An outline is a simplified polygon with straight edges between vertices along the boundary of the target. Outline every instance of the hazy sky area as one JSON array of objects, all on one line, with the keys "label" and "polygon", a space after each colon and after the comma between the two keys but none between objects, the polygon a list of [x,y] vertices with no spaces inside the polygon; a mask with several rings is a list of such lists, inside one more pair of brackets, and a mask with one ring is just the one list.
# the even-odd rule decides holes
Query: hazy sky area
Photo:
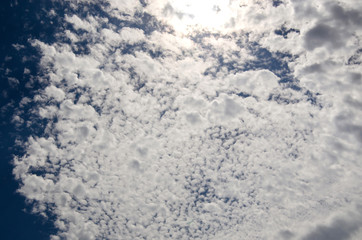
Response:
[{"label": "hazy sky area", "polygon": [[26,1],[13,0],[2,9],[2,47],[0,73],[2,82],[0,95],[2,172],[1,183],[6,195],[2,200],[6,217],[3,224],[8,239],[27,239],[15,229],[31,235],[28,239],[76,240],[109,239],[136,239],[347,240],[362,240],[362,1],[294,0],[53,0]]}]

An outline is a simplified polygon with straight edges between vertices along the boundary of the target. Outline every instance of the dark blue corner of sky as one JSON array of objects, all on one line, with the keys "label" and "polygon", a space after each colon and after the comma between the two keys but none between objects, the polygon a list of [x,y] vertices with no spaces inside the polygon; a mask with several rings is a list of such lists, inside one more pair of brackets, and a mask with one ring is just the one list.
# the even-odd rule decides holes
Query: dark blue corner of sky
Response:
[{"label": "dark blue corner of sky", "polygon": [[[26,88],[25,85],[31,76],[37,75],[37,65],[39,57],[35,49],[31,48],[27,39],[43,39],[50,41],[53,35],[54,25],[48,23],[44,13],[49,9],[51,1],[35,0],[31,1],[11,0],[0,1],[0,100],[0,154],[1,158],[0,167],[0,203],[1,209],[0,216],[0,239],[5,240],[35,239],[39,240],[44,239],[49,239],[50,235],[56,232],[51,219],[45,219],[42,217],[30,214],[31,206],[25,203],[25,198],[15,192],[20,184],[13,179],[11,162],[14,155],[21,155],[21,148],[16,148],[14,142],[16,138],[26,138],[31,132],[14,126],[11,121],[16,108],[22,98],[26,96],[30,97],[36,86],[32,89]],[[20,44],[26,47],[17,51],[12,44]],[[8,81],[9,77],[19,80],[17,85]],[[32,70],[30,75],[24,75],[24,68]],[[28,61],[23,61],[23,57],[27,57]]]}]

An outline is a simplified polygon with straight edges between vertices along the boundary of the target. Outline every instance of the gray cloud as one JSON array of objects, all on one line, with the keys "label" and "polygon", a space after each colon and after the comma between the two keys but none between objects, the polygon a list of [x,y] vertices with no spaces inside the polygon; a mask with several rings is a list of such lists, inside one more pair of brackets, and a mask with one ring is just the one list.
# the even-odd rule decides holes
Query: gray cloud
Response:
[{"label": "gray cloud", "polygon": [[307,73],[320,73],[324,72],[323,66],[320,64],[316,63],[314,64],[313,64],[304,68],[304,71]]},{"label": "gray cloud", "polygon": [[356,232],[362,227],[361,220],[362,219],[348,219],[348,220],[339,218],[341,219],[336,219],[328,226],[321,225],[316,227],[314,230],[302,238],[302,240],[347,240],[351,238],[354,234]]},{"label": "gray cloud", "polygon": [[362,22],[362,12],[357,10],[345,10],[342,6],[335,4],[331,5],[328,3],[325,5],[329,12],[330,16],[328,17],[321,18],[316,25],[307,32],[305,36],[305,45],[308,50],[312,50],[319,47],[324,46],[335,49],[338,49],[344,46],[348,39],[352,36],[351,32],[357,27],[360,27]]},{"label": "gray cloud", "polygon": [[295,238],[295,234],[288,230],[283,230],[285,231],[282,231],[279,233],[282,238],[282,239],[289,240]]},{"label": "gray cloud", "polygon": [[341,35],[340,34],[340,30],[327,25],[323,23],[319,23],[314,27],[307,32],[305,36],[305,41],[306,47],[308,50],[312,50],[318,47],[324,46],[325,45],[329,46],[333,48],[339,48],[343,46],[343,40]]},{"label": "gray cloud", "polygon": [[[358,120],[358,115],[354,114],[351,110],[347,112],[343,112],[340,114],[335,118],[335,122],[339,131],[354,136],[362,145],[362,124],[361,126]],[[361,107],[360,102],[347,97],[346,99],[346,103],[355,108],[360,109]]]},{"label": "gray cloud", "polygon": [[164,6],[163,10],[163,14],[166,16],[170,15],[174,15],[178,17],[181,21],[184,16],[188,16],[192,17],[194,16],[191,16],[185,13],[179,12],[181,11],[176,11],[172,6],[170,3],[168,3]]},{"label": "gray cloud", "polygon": [[362,74],[357,72],[352,73],[348,74],[351,76],[349,76],[353,83],[358,84],[360,84],[362,79]]},{"label": "gray cloud", "polygon": [[347,26],[351,24],[353,25],[362,26],[362,12],[357,10],[346,10],[342,7],[339,5],[333,5],[331,8],[332,18]]}]

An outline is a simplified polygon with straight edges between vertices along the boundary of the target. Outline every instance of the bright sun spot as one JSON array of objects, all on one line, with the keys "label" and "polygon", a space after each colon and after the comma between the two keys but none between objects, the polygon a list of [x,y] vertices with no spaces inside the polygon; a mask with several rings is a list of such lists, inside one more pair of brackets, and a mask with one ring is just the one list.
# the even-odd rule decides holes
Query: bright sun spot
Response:
[{"label": "bright sun spot", "polygon": [[225,0],[170,0],[163,10],[163,12],[167,19],[170,24],[174,27],[176,31],[187,32],[191,31],[195,29],[206,29],[210,31],[220,31],[224,28],[228,27],[232,25],[232,20],[235,15],[234,7],[233,1]]}]

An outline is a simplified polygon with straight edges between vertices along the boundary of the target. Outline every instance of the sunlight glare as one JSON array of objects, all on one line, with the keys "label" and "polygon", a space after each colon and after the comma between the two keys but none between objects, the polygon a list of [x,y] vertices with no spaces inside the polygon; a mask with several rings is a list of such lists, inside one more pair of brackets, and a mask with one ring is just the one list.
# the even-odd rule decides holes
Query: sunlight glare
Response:
[{"label": "sunlight glare", "polygon": [[227,0],[170,0],[168,8],[168,17],[172,25],[176,31],[190,31],[190,29],[206,29],[210,31],[216,31],[221,30],[227,26],[230,25],[232,18],[235,14],[232,10],[232,6],[231,1]]}]

